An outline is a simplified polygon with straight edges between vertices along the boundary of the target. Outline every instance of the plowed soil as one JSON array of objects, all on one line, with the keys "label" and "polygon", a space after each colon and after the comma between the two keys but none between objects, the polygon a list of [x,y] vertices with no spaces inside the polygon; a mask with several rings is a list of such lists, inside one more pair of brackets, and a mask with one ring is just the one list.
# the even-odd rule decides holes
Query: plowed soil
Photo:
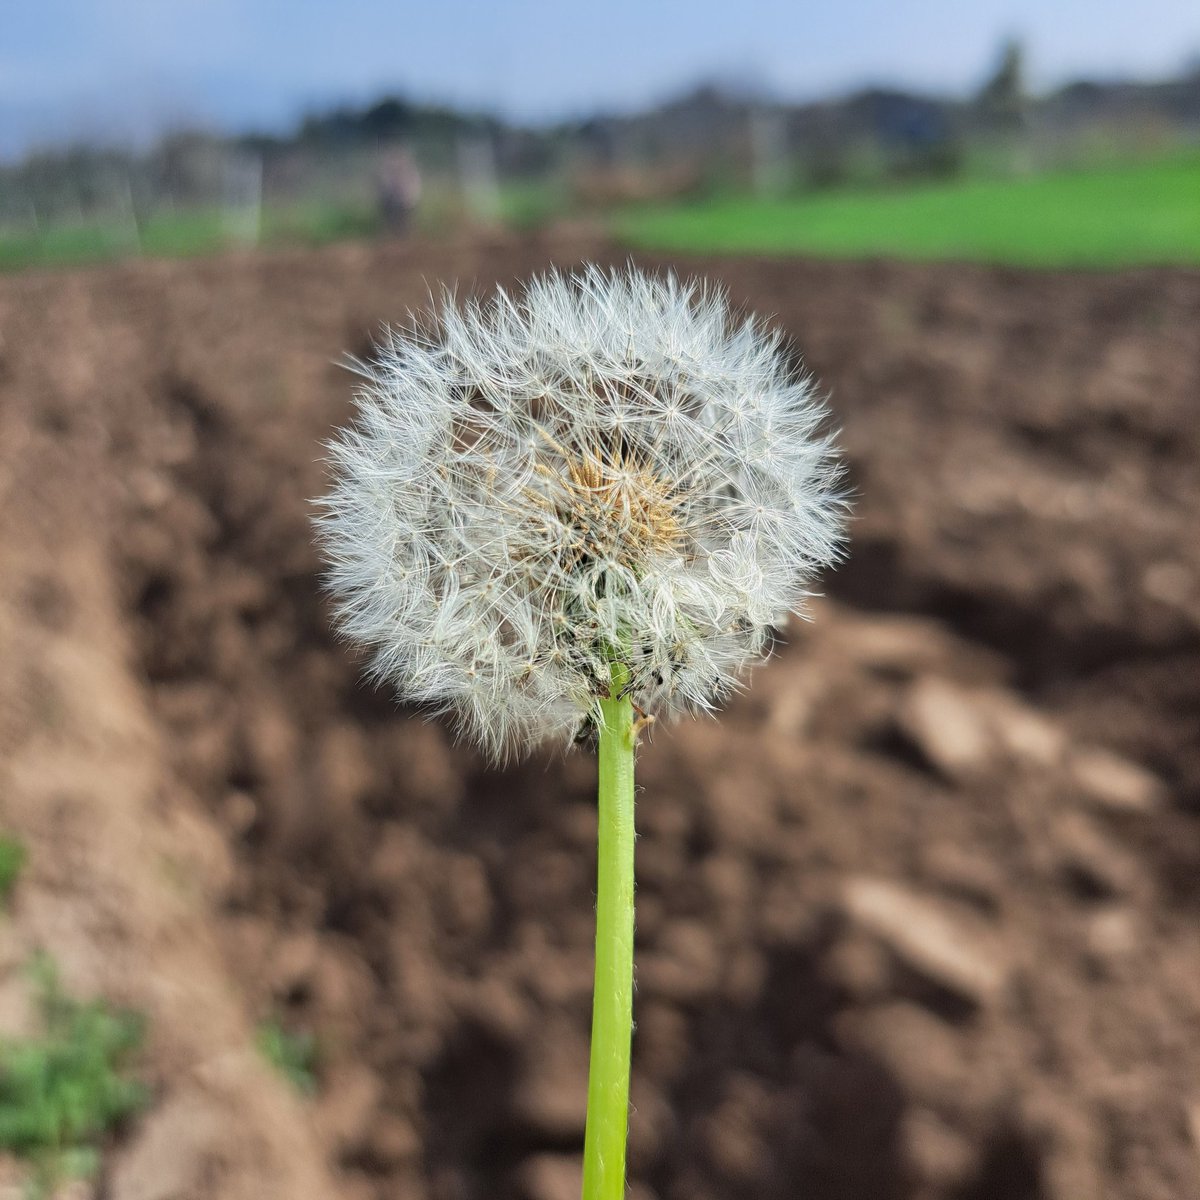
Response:
[{"label": "plowed soil", "polygon": [[[815,610],[722,718],[657,730],[640,757],[638,982],[630,1165],[635,1200],[1189,1200],[1200,1190],[1200,272],[1044,275],[981,268],[679,259],[677,269],[723,279],[738,304],[774,315],[831,393],[857,496],[851,556]],[[27,844],[31,862],[0,925],[0,1001],[20,1001],[22,957],[37,945],[56,955],[71,986],[142,1008],[152,1031],[142,1065],[155,1103],[109,1146],[97,1194],[116,1200],[331,1197],[430,1200],[568,1200],[578,1194],[591,966],[595,767],[585,752],[556,753],[498,772],[360,679],[360,662],[332,637],[310,530],[311,499],[325,488],[320,444],[349,414],[353,379],[336,363],[445,282],[466,293],[584,258],[621,262],[614,248],[582,237],[444,247],[369,246],[0,279],[0,822]],[[262,1020],[317,1037],[316,1092],[301,1096],[254,1049]]]}]

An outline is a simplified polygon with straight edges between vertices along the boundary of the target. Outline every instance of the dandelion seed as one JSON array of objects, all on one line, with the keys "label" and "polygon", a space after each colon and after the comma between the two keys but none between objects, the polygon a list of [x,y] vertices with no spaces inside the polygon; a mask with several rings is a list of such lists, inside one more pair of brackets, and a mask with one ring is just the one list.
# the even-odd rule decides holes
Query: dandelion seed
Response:
[{"label": "dandelion seed", "polygon": [[451,714],[462,731],[496,758],[518,756],[546,737],[571,741],[596,717],[617,660],[627,668],[626,694],[644,711],[661,718],[718,705],[767,649],[772,628],[804,609],[812,580],[838,556],[844,515],[833,448],[822,428],[825,413],[810,380],[790,370],[779,337],[754,320],[734,321],[722,292],[674,279],[590,268],[573,277],[552,273],[533,281],[519,298],[500,292],[491,302],[443,306],[434,331],[392,337],[363,365],[358,418],[330,447],[334,484],[319,521],[342,633],[374,649],[373,671],[408,701]]}]

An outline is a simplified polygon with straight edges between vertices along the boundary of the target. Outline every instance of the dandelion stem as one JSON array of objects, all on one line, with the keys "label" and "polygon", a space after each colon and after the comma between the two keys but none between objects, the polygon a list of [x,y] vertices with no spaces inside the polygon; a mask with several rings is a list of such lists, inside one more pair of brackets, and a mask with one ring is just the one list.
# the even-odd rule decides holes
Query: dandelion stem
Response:
[{"label": "dandelion stem", "polygon": [[612,667],[612,699],[600,700],[598,857],[594,999],[583,1175],[583,1200],[623,1200],[624,1195],[632,1023],[634,904],[634,765],[636,744],[631,698],[621,695],[628,682],[628,667],[618,663]]}]

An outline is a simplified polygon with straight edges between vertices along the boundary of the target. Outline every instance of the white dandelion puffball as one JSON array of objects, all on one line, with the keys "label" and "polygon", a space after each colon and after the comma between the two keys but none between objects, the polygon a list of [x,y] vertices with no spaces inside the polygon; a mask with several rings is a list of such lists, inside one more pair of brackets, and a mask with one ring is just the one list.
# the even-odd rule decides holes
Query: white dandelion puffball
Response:
[{"label": "white dandelion puffball", "polygon": [[656,717],[713,707],[768,648],[772,628],[802,609],[815,574],[838,558],[844,513],[836,457],[812,383],[791,369],[780,336],[752,319],[734,320],[723,293],[675,279],[590,267],[574,277],[553,273],[530,282],[524,292],[458,308],[446,301],[433,330],[390,335],[370,362],[355,365],[367,381],[358,394],[358,418],[329,447],[334,484],[318,518],[341,633],[374,649],[372,672],[395,685],[401,699],[447,713],[495,759],[521,754],[545,737],[578,735],[613,688],[614,664],[625,695]]}]

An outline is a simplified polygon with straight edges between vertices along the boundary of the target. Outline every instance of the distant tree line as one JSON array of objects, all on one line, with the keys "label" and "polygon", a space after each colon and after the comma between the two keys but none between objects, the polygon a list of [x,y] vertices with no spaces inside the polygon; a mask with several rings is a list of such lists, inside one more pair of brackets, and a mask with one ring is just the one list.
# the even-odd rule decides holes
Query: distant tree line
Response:
[{"label": "distant tree line", "polygon": [[1129,143],[1200,141],[1200,60],[1177,79],[1156,83],[1075,83],[1039,98],[1028,93],[1021,45],[1014,42],[1002,46],[994,68],[975,94],[949,99],[896,89],[870,88],[818,103],[788,104],[718,86],[702,86],[646,111],[537,126],[509,121],[493,113],[422,102],[400,94],[386,95],[369,104],[309,113],[286,135],[249,132],[229,138],[188,131],[172,134],[144,153],[84,145],[39,151],[0,169],[0,222],[40,222],[118,211],[133,221],[164,206],[238,203],[248,189],[261,198],[353,197],[369,203],[376,162],[389,147],[404,146],[424,174],[447,189],[464,188],[464,176],[503,181],[567,180],[577,200],[602,204],[722,187],[770,189],[827,187],[869,179],[949,176],[962,169],[968,153],[981,146],[1017,147],[1026,159],[1035,151],[1051,162],[1078,143],[1131,130]]}]

